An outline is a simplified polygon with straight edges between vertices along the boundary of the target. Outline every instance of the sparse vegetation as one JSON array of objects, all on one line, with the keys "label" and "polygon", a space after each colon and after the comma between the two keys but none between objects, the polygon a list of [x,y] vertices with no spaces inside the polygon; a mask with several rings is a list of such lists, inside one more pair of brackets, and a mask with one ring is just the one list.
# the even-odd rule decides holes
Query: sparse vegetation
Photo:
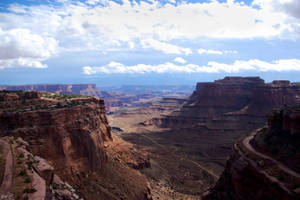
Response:
[{"label": "sparse vegetation", "polygon": [[24,183],[31,183],[31,178],[28,176],[27,176],[24,181]]},{"label": "sparse vegetation", "polygon": [[25,169],[24,169],[20,171],[18,175],[19,176],[23,176],[27,175],[27,173]]},{"label": "sparse vegetation", "polygon": [[26,188],[22,191],[25,193],[33,193],[37,191],[36,189],[31,187],[32,188]]},{"label": "sparse vegetation", "polygon": [[26,164],[28,168],[28,169],[32,169],[33,165],[33,161],[29,160],[31,161],[27,161]]},{"label": "sparse vegetation", "polygon": [[[69,94],[50,93],[44,92],[39,93],[35,92],[13,91],[0,91],[0,111],[5,113],[18,112],[22,112],[20,113],[38,110],[43,110],[68,107],[85,104],[86,102],[73,100],[71,99],[82,98],[86,98],[90,97],[85,95]],[[8,95],[12,96],[10,100],[3,100]],[[8,129],[14,129],[15,127],[9,124],[7,126]],[[41,96],[42,98],[38,98]]]},{"label": "sparse vegetation", "polygon": [[42,96],[46,98],[54,99],[59,100],[65,100],[75,98],[85,98],[90,96],[82,95],[72,94],[68,94],[52,93],[48,93],[44,92],[43,94],[42,92]]}]

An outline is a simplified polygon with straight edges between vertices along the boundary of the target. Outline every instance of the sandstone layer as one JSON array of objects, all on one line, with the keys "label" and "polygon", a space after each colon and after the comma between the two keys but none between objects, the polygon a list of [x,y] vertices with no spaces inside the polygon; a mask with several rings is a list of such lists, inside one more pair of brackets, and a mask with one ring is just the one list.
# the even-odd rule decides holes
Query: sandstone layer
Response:
[{"label": "sandstone layer", "polygon": [[[46,184],[54,180],[60,184],[60,179],[55,179],[52,172],[60,176],[63,181],[67,181],[71,184],[70,189],[75,188],[80,196],[86,199],[107,199],[114,200],[121,199],[132,200],[151,199],[150,189],[146,177],[133,168],[139,168],[149,167],[150,163],[146,156],[138,152],[132,147],[124,147],[124,143],[117,138],[113,140],[110,127],[106,115],[104,101],[98,98],[48,93],[30,92],[19,91],[13,92],[4,91],[0,93],[0,132],[1,136],[8,136],[19,137],[28,142],[28,148],[32,154],[46,159],[53,169],[37,174],[45,180]],[[33,173],[32,176],[37,177],[37,180],[42,180]],[[109,143],[114,148],[107,148]],[[76,196],[73,198],[77,199],[80,197]],[[118,150],[122,146],[122,151]]]},{"label": "sandstone layer", "polygon": [[220,173],[225,165],[226,159],[231,153],[234,142],[248,134],[249,132],[265,125],[266,121],[267,115],[273,108],[277,108],[286,104],[289,105],[300,103],[300,84],[287,81],[274,81],[271,83],[266,83],[258,77],[226,77],[223,79],[212,82],[198,83],[194,92],[184,104],[177,110],[166,116],[153,118],[152,120],[145,121],[144,125],[151,127],[153,126],[170,129],[170,134],[162,134],[161,136],[176,144],[177,143],[190,144],[180,150],[200,159],[205,158],[205,163],[211,163],[210,167],[212,167]]},{"label": "sandstone layer", "polygon": [[299,160],[300,150],[299,146],[300,138],[299,136],[300,132],[299,123],[300,125],[300,111],[299,106],[288,106],[278,110],[274,110],[268,119],[268,127],[256,132],[254,136],[249,136],[241,141],[237,142],[234,147],[234,152],[231,156],[221,177],[218,181],[216,185],[204,199],[212,199],[216,200],[220,199],[243,200],[249,199],[256,200],[272,199],[277,200],[295,200],[300,198],[300,165]]},{"label": "sandstone layer", "polygon": [[[31,146],[33,153],[46,158],[54,164],[61,173],[78,173],[81,171],[86,171],[100,169],[106,159],[106,156],[103,145],[103,141],[111,138],[110,128],[107,121],[104,104],[103,100],[92,98],[80,99],[76,99],[68,101],[44,100],[38,97],[30,99],[24,95],[31,94],[38,94],[33,92],[31,93],[19,93],[19,98],[11,101],[4,101],[0,102],[3,109],[0,115],[0,127],[2,136],[11,135],[21,137],[28,142]],[[26,101],[29,107],[20,108],[15,110],[8,110],[9,107],[18,108],[17,104],[27,106],[21,102]]]}]

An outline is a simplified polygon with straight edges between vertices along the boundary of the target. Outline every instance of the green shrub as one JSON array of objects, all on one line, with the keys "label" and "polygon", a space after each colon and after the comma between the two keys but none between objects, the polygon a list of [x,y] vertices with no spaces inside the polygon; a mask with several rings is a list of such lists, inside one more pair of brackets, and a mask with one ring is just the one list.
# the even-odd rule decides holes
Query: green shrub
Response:
[{"label": "green shrub", "polygon": [[27,175],[27,173],[25,169],[24,169],[20,171],[18,175],[19,176],[23,176]]},{"label": "green shrub", "polygon": [[31,183],[31,178],[28,176],[27,176],[24,181],[24,183]]},{"label": "green shrub", "polygon": [[33,193],[37,191],[35,188],[25,188],[23,191],[23,193]]}]

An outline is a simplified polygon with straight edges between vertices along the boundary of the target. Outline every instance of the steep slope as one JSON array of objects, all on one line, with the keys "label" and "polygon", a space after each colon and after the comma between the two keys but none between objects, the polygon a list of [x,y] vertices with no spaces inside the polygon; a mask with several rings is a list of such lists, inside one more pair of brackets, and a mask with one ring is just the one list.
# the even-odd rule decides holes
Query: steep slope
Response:
[{"label": "steep slope", "polygon": [[227,162],[225,170],[216,185],[208,195],[203,199],[212,199],[216,200],[221,199],[244,200],[249,199],[257,200],[268,199],[281,200],[300,199],[300,166],[299,159],[300,151],[299,147],[300,137],[300,110],[298,105],[294,107],[287,107],[278,111],[274,111],[269,118],[268,128],[261,129],[260,131],[255,131],[253,135],[249,136],[236,144],[234,153]]},{"label": "steep slope", "polygon": [[71,200],[82,199],[74,188],[67,183],[62,181],[54,172],[54,168],[44,159],[38,156],[32,154],[27,150],[30,149],[29,144],[20,138],[14,137],[0,137],[0,147],[6,150],[6,155],[0,158],[5,160],[5,168],[0,168],[3,171],[4,177],[1,182],[0,195],[1,199],[29,199],[33,200],[52,199],[62,199]]},{"label": "steep slope", "polygon": [[[81,171],[95,170],[101,167],[106,159],[103,145],[103,141],[111,138],[110,128],[106,119],[104,101],[94,98],[86,98],[65,100],[45,99],[39,98],[39,93],[34,92],[30,93],[21,93],[16,93],[18,98],[11,101],[0,101],[1,109],[0,122],[1,136],[12,135],[21,137],[31,145],[33,153],[49,159],[56,166],[60,166],[61,173],[78,173]],[[34,98],[27,98],[28,94],[35,94]]]},{"label": "steep slope", "polygon": [[[49,93],[27,92],[20,91],[16,92],[4,91],[0,93],[0,129],[1,136],[9,136],[20,137],[29,143],[30,151],[35,155],[45,158],[53,167],[53,171],[62,178],[63,181],[67,181],[77,190],[79,195],[85,199],[134,199],[138,200],[143,199],[150,199],[151,197],[147,179],[137,171],[133,169],[135,165],[143,167],[150,166],[142,162],[149,162],[144,155],[134,152],[134,148],[124,148],[122,154],[126,153],[133,152],[127,165],[127,156],[122,163],[111,156],[111,151],[115,151],[118,147],[107,149],[106,143],[114,145],[119,139],[112,140],[111,129],[106,118],[104,102],[103,100],[91,97],[84,97],[73,95],[61,95]],[[121,183],[122,187],[118,187]]]}]

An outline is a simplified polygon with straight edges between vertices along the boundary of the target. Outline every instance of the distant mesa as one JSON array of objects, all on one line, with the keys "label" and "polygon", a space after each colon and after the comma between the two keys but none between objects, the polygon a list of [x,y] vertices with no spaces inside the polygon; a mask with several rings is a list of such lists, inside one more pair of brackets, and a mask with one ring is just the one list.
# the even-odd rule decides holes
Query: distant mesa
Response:
[{"label": "distant mesa", "polygon": [[286,105],[292,105],[300,103],[300,84],[287,81],[274,81],[270,83],[265,83],[260,77],[225,77],[224,79],[211,82],[198,83],[195,90],[189,98],[183,103],[181,107],[167,116],[157,117],[150,119],[139,124],[142,126],[168,128],[171,133],[168,139],[171,140],[179,139],[187,143],[198,144],[197,151],[205,152],[207,156],[218,160],[218,162],[211,161],[211,167],[218,169],[223,168],[227,158],[232,152],[231,148],[235,141],[242,137],[246,136],[250,132],[265,125],[267,120],[267,115],[274,109]]},{"label": "distant mesa", "polygon": [[257,84],[264,84],[264,80],[259,77],[241,77],[237,76],[235,77],[226,77],[223,79],[217,80],[213,82],[218,83],[224,83],[222,84],[231,83],[236,84],[240,83],[244,83],[244,84],[248,83],[252,84],[250,83]]}]

